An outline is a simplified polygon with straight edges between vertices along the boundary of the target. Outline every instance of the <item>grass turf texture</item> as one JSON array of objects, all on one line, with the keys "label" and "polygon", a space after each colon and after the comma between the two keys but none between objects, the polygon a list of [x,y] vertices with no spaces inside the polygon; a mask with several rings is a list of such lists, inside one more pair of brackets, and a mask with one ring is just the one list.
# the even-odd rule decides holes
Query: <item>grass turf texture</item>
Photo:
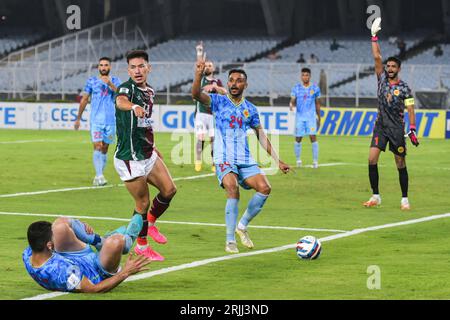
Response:
[{"label": "grass turf texture", "polygon": [[[448,265],[449,219],[435,221],[371,232],[323,243],[322,257],[315,261],[301,261],[296,257],[294,249],[219,262],[122,284],[112,292],[102,295],[65,295],[57,299],[155,299],[441,299],[449,298],[449,278],[444,274]],[[450,212],[448,197],[449,165],[449,141],[422,139],[419,148],[409,147],[407,161],[410,179],[410,201],[413,209],[409,212],[399,210],[401,194],[393,156],[390,152],[382,153],[380,160],[380,187],[383,203],[379,209],[363,209],[362,204],[371,194],[367,174],[368,137],[321,137],[320,142],[320,163],[342,162],[347,165],[298,169],[296,174],[268,176],[272,186],[272,193],[260,215],[253,221],[252,225],[281,226],[350,230]],[[93,178],[92,149],[88,132],[0,130],[0,161],[2,168],[0,195],[54,189],[90,186]],[[112,165],[113,149],[111,145],[105,176],[115,186],[103,189],[74,191],[8,198],[0,198],[0,211],[130,218],[133,208],[133,200],[121,183]],[[26,244],[26,228],[33,221],[54,219],[42,217],[0,216],[0,299],[18,299],[45,293],[27,274],[21,260],[21,253]],[[225,227],[166,224],[158,226],[168,236],[169,244],[153,246],[168,259],[150,266],[154,270],[224,255]],[[216,176],[177,181],[178,192],[162,220],[216,223],[224,224],[225,194],[218,186]],[[309,234],[320,237],[332,234],[328,232],[258,229],[251,228],[250,233],[258,250],[294,243],[302,236]],[[175,165],[170,160],[171,149],[178,142],[170,140],[170,135],[158,133],[156,140],[173,177],[187,177],[211,172],[208,165],[201,174],[195,172],[192,165]],[[367,268],[372,264],[381,268],[381,290],[367,290]],[[292,137],[284,136],[280,138],[280,158],[291,164],[295,163]],[[118,221],[86,220],[100,234],[124,224]],[[303,164],[312,164],[310,142],[303,142]],[[240,214],[244,211],[253,191],[241,191]],[[1,143],[21,140],[50,140],[30,143]],[[242,253],[249,251],[238,244]],[[151,196],[155,196],[155,189],[151,188]]]}]

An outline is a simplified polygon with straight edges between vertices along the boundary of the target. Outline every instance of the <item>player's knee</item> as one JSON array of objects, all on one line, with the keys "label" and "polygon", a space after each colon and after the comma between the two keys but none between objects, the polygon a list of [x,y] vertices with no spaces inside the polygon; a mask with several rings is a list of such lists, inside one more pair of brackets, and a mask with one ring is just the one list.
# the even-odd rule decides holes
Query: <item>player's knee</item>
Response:
[{"label": "player's knee", "polygon": [[138,211],[139,212],[146,212],[148,209],[150,205],[150,203],[149,199],[141,199],[137,201],[136,202],[136,208]]},{"label": "player's knee", "polygon": [[102,249],[103,250],[106,248],[110,249],[108,250],[113,250],[121,253],[125,244],[125,240],[123,235],[118,234],[110,236],[106,239]]},{"label": "player's knee", "polygon": [[173,185],[170,187],[162,193],[162,195],[164,198],[171,199],[174,197],[177,191],[177,189],[175,185]]},{"label": "player's knee", "polygon": [[53,226],[60,224],[65,224],[70,225],[70,218],[64,217],[59,217],[53,222]]},{"label": "player's knee", "polygon": [[71,231],[71,228],[68,222],[63,222],[61,221],[57,223],[55,222],[52,226],[52,232],[55,238],[61,239],[63,237]]},{"label": "player's knee", "polygon": [[376,165],[377,163],[377,159],[376,159],[369,157],[368,162],[369,165]]},{"label": "player's knee", "polygon": [[239,195],[239,188],[237,184],[237,182],[233,181],[226,181],[228,182],[224,182],[223,185],[229,197],[237,198]]},{"label": "player's knee", "polygon": [[268,184],[261,184],[263,185],[259,186],[257,192],[258,192],[265,195],[269,195],[271,191],[271,186]]},{"label": "player's knee", "polygon": [[302,138],[300,137],[296,137],[295,140],[298,144],[299,143],[302,141]]}]

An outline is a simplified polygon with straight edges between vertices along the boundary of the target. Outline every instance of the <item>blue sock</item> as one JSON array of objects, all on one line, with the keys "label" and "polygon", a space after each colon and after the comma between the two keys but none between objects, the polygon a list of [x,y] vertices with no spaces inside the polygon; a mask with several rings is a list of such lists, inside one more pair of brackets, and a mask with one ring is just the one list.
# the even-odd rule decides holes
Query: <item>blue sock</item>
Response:
[{"label": "blue sock", "polygon": [[235,199],[229,198],[226,203],[225,213],[226,229],[226,237],[227,241],[235,241],[235,231],[237,222],[238,212],[238,207],[239,199]]},{"label": "blue sock", "polygon": [[239,223],[245,226],[246,228],[249,223],[262,209],[268,197],[268,195],[260,194],[262,193],[257,192],[251,199],[246,210]]},{"label": "blue sock", "polygon": [[297,161],[299,161],[301,157],[302,143],[300,142],[295,142],[294,144],[294,148]]},{"label": "blue sock", "polygon": [[102,172],[103,172],[107,162],[107,154],[103,154],[102,152]]},{"label": "blue sock", "polygon": [[96,176],[100,176],[103,175],[103,169],[102,171],[103,166],[103,162],[102,155],[101,151],[95,150],[94,149],[93,155],[93,159],[94,167],[96,172]]},{"label": "blue sock", "polygon": [[125,243],[122,253],[125,254],[127,254],[130,250],[134,242],[131,236],[127,235],[124,235]]},{"label": "blue sock", "polygon": [[312,142],[312,146],[313,160],[315,162],[319,161],[318,160],[319,149],[319,145],[317,141],[313,143]]},{"label": "blue sock", "polygon": [[76,219],[69,219],[69,222],[71,227],[75,234],[78,239],[85,243],[93,245],[97,248],[98,252],[101,248],[103,243],[103,239],[97,234],[93,233],[92,234],[88,234],[85,229],[85,225],[80,221]]}]

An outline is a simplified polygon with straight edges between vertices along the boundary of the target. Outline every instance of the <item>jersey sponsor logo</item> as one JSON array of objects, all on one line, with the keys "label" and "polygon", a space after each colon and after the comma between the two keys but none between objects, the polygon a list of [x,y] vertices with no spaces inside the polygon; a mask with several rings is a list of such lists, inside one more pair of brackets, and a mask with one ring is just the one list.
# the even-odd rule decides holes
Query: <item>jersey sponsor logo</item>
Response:
[{"label": "jersey sponsor logo", "polygon": [[137,121],[137,127],[143,128],[147,128],[152,127],[153,120],[150,118],[138,118]]}]

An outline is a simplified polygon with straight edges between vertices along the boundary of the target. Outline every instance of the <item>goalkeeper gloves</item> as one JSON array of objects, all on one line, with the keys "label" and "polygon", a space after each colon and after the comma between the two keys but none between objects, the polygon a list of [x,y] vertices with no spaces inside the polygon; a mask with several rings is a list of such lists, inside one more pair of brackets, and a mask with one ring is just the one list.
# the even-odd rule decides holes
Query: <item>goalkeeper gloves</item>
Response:
[{"label": "goalkeeper gloves", "polygon": [[408,135],[413,145],[417,147],[419,144],[418,138],[417,138],[416,134],[416,130],[415,126],[410,126],[410,131],[409,129]]},{"label": "goalkeeper gloves", "polygon": [[372,24],[371,29],[372,38],[376,38],[377,34],[381,29],[381,17],[379,17],[375,19]]}]

